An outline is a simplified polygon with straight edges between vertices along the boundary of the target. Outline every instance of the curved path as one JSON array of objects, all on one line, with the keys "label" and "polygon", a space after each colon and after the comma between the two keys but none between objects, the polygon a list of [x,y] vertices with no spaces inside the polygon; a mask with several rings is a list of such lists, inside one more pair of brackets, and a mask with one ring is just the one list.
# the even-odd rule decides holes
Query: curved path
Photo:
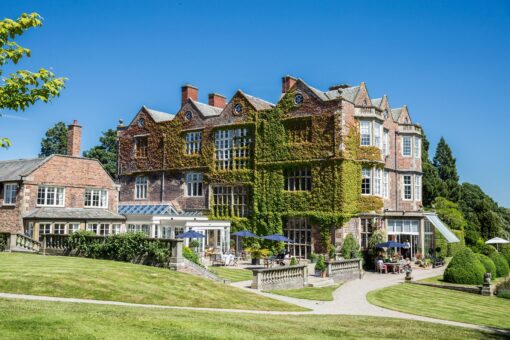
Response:
[{"label": "curved path", "polygon": [[[301,306],[312,310],[308,312],[291,312],[244,310],[231,309],[188,307],[141,304],[99,300],[55,297],[5,293],[0,293],[1,298],[73,303],[80,303],[132,307],[183,310],[210,311],[218,312],[287,315],[303,315],[318,314],[341,315],[364,315],[369,316],[397,318],[429,322],[495,332],[510,336],[510,331],[496,329],[494,328],[426,317],[390,310],[370,304],[366,298],[366,294],[370,291],[402,283],[404,278],[404,274],[390,274],[384,275],[372,273],[365,273],[365,277],[361,280],[348,281],[334,292],[334,301],[316,301],[299,299],[253,290],[249,287],[251,281],[236,282],[231,285],[262,295]],[[416,280],[439,275],[443,272],[444,268],[429,270],[417,270],[413,275]]]}]

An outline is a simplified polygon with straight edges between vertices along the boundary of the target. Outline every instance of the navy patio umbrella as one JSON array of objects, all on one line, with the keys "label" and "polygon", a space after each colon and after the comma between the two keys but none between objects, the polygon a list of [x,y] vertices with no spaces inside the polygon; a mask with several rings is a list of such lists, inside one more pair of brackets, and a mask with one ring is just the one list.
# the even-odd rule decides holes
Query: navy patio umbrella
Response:
[{"label": "navy patio umbrella", "polygon": [[236,252],[239,253],[239,242],[238,238],[241,237],[252,237],[259,238],[259,236],[254,234],[247,230],[243,230],[233,233],[232,235],[236,236]]},{"label": "navy patio umbrella", "polygon": [[232,235],[240,237],[256,237],[258,238],[259,236],[254,234],[249,231],[245,230],[244,230],[233,233]]},{"label": "navy patio umbrella", "polygon": [[387,241],[389,242],[387,242],[380,243],[374,246],[377,248],[402,248],[406,246],[404,244],[392,241]]},{"label": "navy patio umbrella", "polygon": [[204,238],[206,237],[202,234],[192,230],[189,230],[189,231],[182,233],[176,236],[176,238]]},{"label": "navy patio umbrella", "polygon": [[273,235],[264,236],[260,237],[263,239],[275,241],[286,242],[293,243],[293,241],[286,237],[282,235],[277,234],[273,234]]}]

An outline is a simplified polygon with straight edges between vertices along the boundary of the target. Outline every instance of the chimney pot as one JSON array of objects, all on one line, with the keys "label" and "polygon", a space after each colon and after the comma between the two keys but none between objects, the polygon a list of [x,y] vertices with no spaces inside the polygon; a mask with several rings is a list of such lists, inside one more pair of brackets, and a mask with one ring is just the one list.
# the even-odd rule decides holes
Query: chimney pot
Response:
[{"label": "chimney pot", "polygon": [[282,77],[282,93],[285,93],[296,84],[297,79],[291,76],[287,75],[287,76]]},{"label": "chimney pot", "polygon": [[211,107],[212,106],[220,108],[225,108],[226,106],[226,97],[220,94],[216,93],[210,93],[208,96],[208,103]]},{"label": "chimney pot", "polygon": [[195,101],[198,101],[198,88],[194,86],[189,84],[186,84],[181,87],[182,96],[181,105],[182,106],[185,104],[188,99],[191,99]]},{"label": "chimney pot", "polygon": [[75,119],[72,124],[68,126],[67,139],[67,156],[80,157],[81,149],[82,128]]}]

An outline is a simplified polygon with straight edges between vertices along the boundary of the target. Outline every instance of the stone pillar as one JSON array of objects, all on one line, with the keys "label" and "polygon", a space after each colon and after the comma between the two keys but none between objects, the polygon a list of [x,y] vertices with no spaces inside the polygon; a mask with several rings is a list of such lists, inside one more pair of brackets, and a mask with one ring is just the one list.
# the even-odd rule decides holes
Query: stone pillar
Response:
[{"label": "stone pillar", "polygon": [[420,239],[419,239],[421,250],[424,259],[427,252],[428,251],[424,249],[425,247],[425,226],[424,228],[425,222],[425,218],[424,218],[420,220]]},{"label": "stone pillar", "polygon": [[484,276],[484,280],[483,285],[480,292],[482,296],[490,296],[492,295],[491,284],[491,273],[485,273]]},{"label": "stone pillar", "polygon": [[172,239],[171,245],[172,243],[171,256],[169,262],[169,267],[174,270],[177,270],[184,266],[183,259],[183,240],[177,239],[173,240]]},{"label": "stone pillar", "polygon": [[8,247],[9,251],[10,251],[14,250],[16,246],[17,234],[13,233],[11,233],[8,239]]}]

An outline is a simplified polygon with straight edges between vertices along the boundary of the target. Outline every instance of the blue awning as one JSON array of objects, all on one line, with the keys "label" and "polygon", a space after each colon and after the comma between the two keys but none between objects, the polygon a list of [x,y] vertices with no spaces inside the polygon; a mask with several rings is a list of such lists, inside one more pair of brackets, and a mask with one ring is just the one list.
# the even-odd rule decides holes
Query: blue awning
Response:
[{"label": "blue awning", "polygon": [[441,220],[435,213],[424,213],[424,215],[430,223],[435,226],[436,230],[438,230],[443,236],[447,241],[449,243],[453,243],[460,242],[460,241],[457,237]]}]

